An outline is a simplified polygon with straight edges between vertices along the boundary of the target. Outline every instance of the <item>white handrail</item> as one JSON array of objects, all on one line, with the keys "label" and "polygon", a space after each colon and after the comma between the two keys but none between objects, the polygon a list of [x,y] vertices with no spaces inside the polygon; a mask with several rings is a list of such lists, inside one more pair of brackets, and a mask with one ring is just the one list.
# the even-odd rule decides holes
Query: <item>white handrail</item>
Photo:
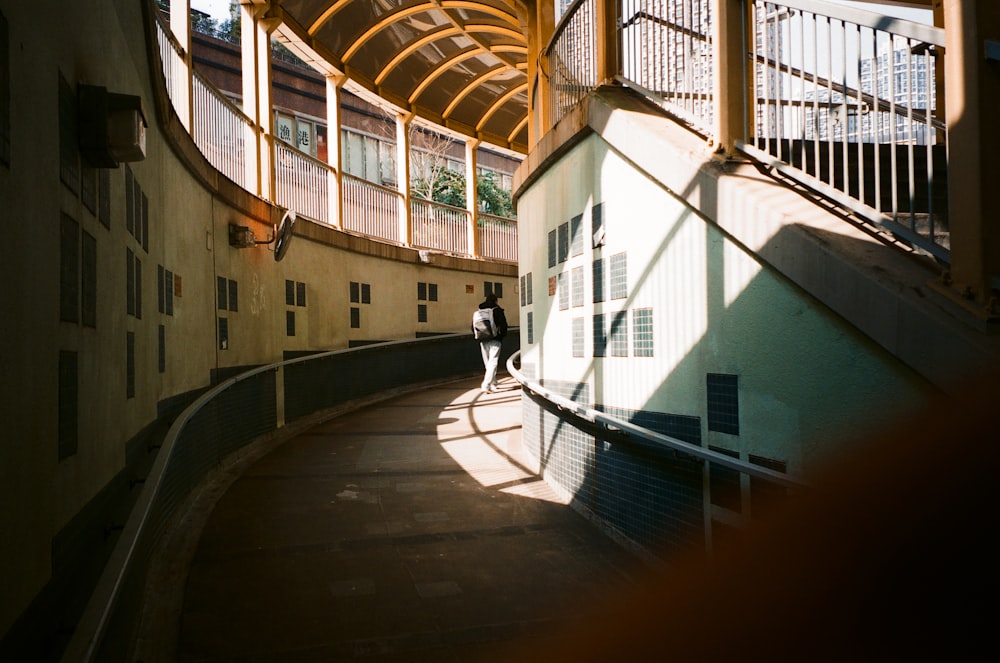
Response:
[{"label": "white handrail", "polygon": [[507,361],[506,367],[511,376],[521,385],[522,389],[552,403],[559,409],[587,422],[601,425],[610,430],[619,430],[625,432],[628,436],[705,461],[778,484],[787,488],[801,488],[808,487],[807,483],[802,479],[743,461],[645,428],[608,415],[570,400],[526,378],[513,364],[520,357],[521,351],[517,350]]}]

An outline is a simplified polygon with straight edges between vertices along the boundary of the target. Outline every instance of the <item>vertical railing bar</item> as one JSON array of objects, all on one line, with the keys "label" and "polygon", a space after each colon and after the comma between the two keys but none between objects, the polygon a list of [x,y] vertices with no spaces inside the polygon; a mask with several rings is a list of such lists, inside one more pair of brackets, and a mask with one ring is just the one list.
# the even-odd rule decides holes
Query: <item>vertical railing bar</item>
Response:
[{"label": "vertical railing bar", "polygon": [[914,145],[915,141],[913,111],[913,98],[912,55],[911,49],[913,40],[906,39],[906,63],[905,68],[907,95],[907,136],[909,195],[910,227],[911,231],[916,231],[916,193],[915,189],[916,183]]},{"label": "vertical railing bar", "polygon": [[892,190],[891,194],[892,210],[892,221],[897,222],[899,218],[898,163],[897,146],[897,125],[895,59],[894,55],[895,49],[895,35],[887,32],[889,50],[887,54],[890,103],[889,121],[890,120],[889,134],[891,150],[890,154],[891,162],[891,178]]},{"label": "vertical railing bar", "polygon": [[865,176],[866,172],[864,154],[865,143],[864,138],[864,115],[861,70],[862,54],[862,45],[861,26],[854,24],[855,30],[857,50],[856,72],[857,82],[857,140],[858,162],[858,201],[865,203]]},{"label": "vertical railing bar", "polygon": [[816,76],[813,79],[813,106],[814,110],[812,124],[814,144],[814,175],[818,180],[822,181],[820,138],[821,113],[819,101],[820,91],[820,87],[818,76],[820,72],[819,67],[819,36],[820,30],[818,16],[813,12],[812,17],[813,26],[814,54],[814,64]]},{"label": "vertical railing bar", "polygon": [[796,115],[799,123],[799,129],[800,151],[801,169],[808,174],[808,166],[806,132],[806,78],[805,73],[807,68],[806,63],[806,50],[805,46],[806,26],[805,12],[799,10],[799,28],[798,32],[799,40],[799,67],[800,71],[799,82],[799,111]]},{"label": "vertical railing bar", "polygon": [[835,149],[835,130],[833,122],[833,105],[834,101],[833,92],[833,41],[834,37],[833,32],[833,19],[826,17],[826,21],[828,38],[827,42],[828,48],[828,57],[827,64],[828,68],[827,85],[827,123],[828,133],[827,140],[829,144],[827,149],[828,163],[828,183],[831,187],[835,185],[835,174],[836,170],[834,153]]},{"label": "vertical railing bar", "polygon": [[935,139],[933,124],[934,96],[931,83],[934,70],[930,48],[924,51],[924,65],[926,86],[924,107],[925,112],[926,137],[924,142],[927,154],[928,231],[930,241],[936,244],[935,229],[934,184],[935,175],[933,155]]},{"label": "vertical railing bar", "polygon": [[846,21],[840,19],[841,33],[841,56],[842,64],[841,77],[841,101],[843,110],[841,127],[842,139],[841,147],[842,173],[843,192],[850,197],[850,169],[849,150],[850,134],[849,130],[850,122],[850,96],[848,90],[848,63],[847,56],[848,26]]},{"label": "vertical railing bar", "polygon": [[874,209],[880,214],[882,210],[881,193],[882,188],[881,151],[882,140],[881,133],[881,125],[882,117],[879,91],[880,75],[880,70],[877,31],[871,29],[873,61],[872,68],[872,91],[873,105],[872,140],[874,148]]}]

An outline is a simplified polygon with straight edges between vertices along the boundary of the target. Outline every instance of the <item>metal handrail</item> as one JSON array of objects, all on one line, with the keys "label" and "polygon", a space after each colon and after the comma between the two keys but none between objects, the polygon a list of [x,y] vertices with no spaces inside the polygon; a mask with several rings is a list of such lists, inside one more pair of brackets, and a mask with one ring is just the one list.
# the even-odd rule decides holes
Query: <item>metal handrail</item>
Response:
[{"label": "metal handrail", "polygon": [[508,359],[506,366],[509,373],[521,386],[523,390],[550,402],[560,410],[572,416],[592,424],[599,424],[610,430],[620,430],[632,438],[638,439],[661,448],[682,453],[733,470],[773,482],[787,488],[804,488],[810,485],[800,478],[746,462],[645,428],[582,405],[564,397],[528,379],[513,365],[520,358],[521,351],[519,350]]}]

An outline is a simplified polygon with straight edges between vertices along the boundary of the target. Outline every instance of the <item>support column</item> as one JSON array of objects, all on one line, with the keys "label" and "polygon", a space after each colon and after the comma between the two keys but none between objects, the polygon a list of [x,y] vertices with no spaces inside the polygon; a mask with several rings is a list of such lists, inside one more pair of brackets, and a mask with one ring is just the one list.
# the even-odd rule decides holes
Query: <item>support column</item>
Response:
[{"label": "support column", "polygon": [[466,205],[469,212],[468,247],[467,251],[471,256],[480,257],[481,251],[478,229],[478,210],[479,206],[478,195],[478,186],[477,168],[479,140],[466,140],[465,147]]},{"label": "support column", "polygon": [[182,124],[189,134],[193,134],[193,116],[192,91],[193,71],[190,18],[190,0],[170,0],[170,27],[172,35],[182,47],[182,52],[180,56],[183,61],[183,71],[177,73],[171,84],[171,100]]},{"label": "support column", "polygon": [[269,17],[270,0],[241,0],[241,42],[243,97],[243,111],[252,122],[244,143],[244,153],[246,185],[250,190],[266,200],[272,200],[274,190],[271,142],[273,134],[273,115],[271,101],[271,63],[270,34],[281,20]]},{"label": "support column", "polygon": [[714,64],[715,79],[712,91],[715,113],[712,141],[713,147],[727,157],[734,155],[734,145],[736,141],[745,139],[749,134],[747,113],[745,105],[745,94],[747,83],[745,78],[746,58],[746,27],[749,23],[749,14],[744,21],[744,14],[749,12],[750,2],[742,0],[712,0],[711,13],[714,17],[714,31],[712,35],[712,56]]},{"label": "support column", "polygon": [[1000,145],[1000,126],[994,118],[996,108],[1000,106],[1000,63],[986,60],[986,41],[1000,36],[1000,4],[992,0],[944,0],[944,19],[946,31],[945,67],[949,148],[948,184],[952,288],[974,307],[981,317],[998,317],[1000,306],[994,299],[994,289],[1000,279],[1000,216],[994,213],[996,184],[1000,179],[1000,162],[991,154],[994,147]]},{"label": "support column", "polygon": [[618,14],[620,3],[614,0],[596,0],[595,34],[596,42],[596,80],[599,85],[610,83],[619,72],[620,56],[620,50],[618,40],[618,28],[619,18]]},{"label": "support column", "polygon": [[341,91],[347,79],[344,75],[326,76],[327,146],[327,159],[331,169],[328,173],[327,183],[328,187],[328,221],[330,225],[340,229],[344,228],[343,198],[342,162],[341,99]]},{"label": "support column", "polygon": [[529,134],[528,138],[529,148],[535,146],[547,132],[551,125],[549,64],[546,55],[546,49],[554,31],[555,23],[553,2],[537,1],[528,18],[528,77],[530,82],[529,107]]},{"label": "support column", "polygon": [[396,143],[397,147],[396,170],[397,181],[400,193],[399,232],[399,242],[405,246],[412,246],[412,217],[410,199],[410,141],[409,130],[413,117],[412,113],[399,113],[396,118]]}]

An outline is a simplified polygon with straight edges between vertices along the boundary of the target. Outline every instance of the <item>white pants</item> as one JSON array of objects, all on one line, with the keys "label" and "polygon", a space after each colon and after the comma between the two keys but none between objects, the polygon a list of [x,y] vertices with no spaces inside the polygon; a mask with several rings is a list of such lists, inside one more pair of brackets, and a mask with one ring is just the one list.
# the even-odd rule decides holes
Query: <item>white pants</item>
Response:
[{"label": "white pants", "polygon": [[485,375],[481,386],[484,390],[491,386],[496,386],[497,382],[497,372],[502,342],[498,339],[491,339],[480,342],[483,361],[485,368]]}]

